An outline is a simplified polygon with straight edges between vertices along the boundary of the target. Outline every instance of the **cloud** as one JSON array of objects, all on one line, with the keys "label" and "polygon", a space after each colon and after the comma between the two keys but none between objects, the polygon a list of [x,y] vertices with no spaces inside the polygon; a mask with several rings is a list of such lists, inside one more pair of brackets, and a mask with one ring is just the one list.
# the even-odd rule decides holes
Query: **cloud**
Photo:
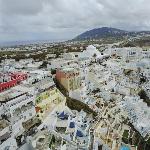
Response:
[{"label": "cloud", "polygon": [[7,15],[34,15],[38,13],[42,10],[43,6],[42,0],[2,0],[1,4],[2,6],[2,12]]},{"label": "cloud", "polygon": [[25,40],[60,39],[68,39],[72,38],[81,33],[92,28],[106,26],[119,28],[127,30],[148,30],[150,27],[150,10],[149,8],[150,4],[150,0],[0,0],[0,41],[10,41]]}]

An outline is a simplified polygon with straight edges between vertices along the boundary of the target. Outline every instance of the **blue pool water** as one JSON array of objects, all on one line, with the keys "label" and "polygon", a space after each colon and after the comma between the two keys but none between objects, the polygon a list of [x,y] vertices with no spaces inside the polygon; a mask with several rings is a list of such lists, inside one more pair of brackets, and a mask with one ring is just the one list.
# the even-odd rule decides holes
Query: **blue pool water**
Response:
[{"label": "blue pool water", "polygon": [[121,146],[120,150],[129,150],[131,149],[127,146],[123,146],[125,145]]}]

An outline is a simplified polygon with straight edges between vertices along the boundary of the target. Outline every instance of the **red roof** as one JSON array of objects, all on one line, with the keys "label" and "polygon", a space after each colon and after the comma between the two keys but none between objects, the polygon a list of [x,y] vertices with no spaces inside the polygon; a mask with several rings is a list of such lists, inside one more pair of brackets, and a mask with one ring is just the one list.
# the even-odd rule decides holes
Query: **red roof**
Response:
[{"label": "red roof", "polygon": [[7,82],[0,83],[0,92],[2,92],[4,90],[14,86],[17,84],[18,84],[22,81],[26,79],[27,79],[27,74],[21,73],[16,73],[14,74],[8,74],[11,76],[11,80]]}]

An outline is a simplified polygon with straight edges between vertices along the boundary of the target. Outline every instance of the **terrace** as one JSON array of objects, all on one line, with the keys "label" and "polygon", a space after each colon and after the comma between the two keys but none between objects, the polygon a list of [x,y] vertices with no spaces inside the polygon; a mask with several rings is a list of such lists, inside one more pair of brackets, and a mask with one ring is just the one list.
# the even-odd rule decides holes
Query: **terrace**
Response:
[{"label": "terrace", "polygon": [[9,126],[9,122],[7,120],[1,119],[0,122],[0,132],[4,129]]},{"label": "terrace", "polygon": [[26,94],[26,93],[23,92],[18,90],[12,89],[10,89],[10,90],[2,92],[1,94],[0,92],[0,103],[4,103],[12,100]]}]

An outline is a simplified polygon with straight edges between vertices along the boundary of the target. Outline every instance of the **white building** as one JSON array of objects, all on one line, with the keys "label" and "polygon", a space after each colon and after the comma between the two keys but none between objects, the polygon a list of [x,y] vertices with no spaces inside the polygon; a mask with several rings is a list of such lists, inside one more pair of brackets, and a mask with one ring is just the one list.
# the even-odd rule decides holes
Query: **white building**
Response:
[{"label": "white building", "polygon": [[142,48],[134,47],[125,47],[121,48],[111,48],[110,51],[111,51],[111,55],[114,55],[122,57],[124,60],[131,60],[129,61],[134,60],[136,59],[136,60],[141,58],[141,56]]},{"label": "white building", "polygon": [[101,53],[96,49],[97,48],[92,45],[90,45],[86,48],[87,49],[83,51],[79,57],[82,58],[86,58],[93,59],[95,56],[95,59],[103,59],[105,55],[101,55]]},{"label": "white building", "polygon": [[63,56],[64,59],[67,60],[75,59],[75,55],[72,53],[64,53]]},{"label": "white building", "polygon": [[[10,150],[12,146],[15,147],[14,149],[16,149],[16,142],[15,142],[17,137],[22,134],[25,130],[24,126],[23,128],[23,123],[24,123],[31,119],[36,115],[35,106],[35,96],[28,92],[29,91],[22,90],[18,87],[19,88],[15,87],[1,93],[0,94],[0,101],[1,107],[3,114],[1,112],[1,117],[3,120],[3,129],[0,131],[3,132],[3,136],[6,136],[6,138],[2,138],[3,142],[1,142],[0,149],[3,145],[3,147],[10,147]],[[4,119],[5,117],[5,121]],[[8,119],[8,123],[7,121]]]}]

